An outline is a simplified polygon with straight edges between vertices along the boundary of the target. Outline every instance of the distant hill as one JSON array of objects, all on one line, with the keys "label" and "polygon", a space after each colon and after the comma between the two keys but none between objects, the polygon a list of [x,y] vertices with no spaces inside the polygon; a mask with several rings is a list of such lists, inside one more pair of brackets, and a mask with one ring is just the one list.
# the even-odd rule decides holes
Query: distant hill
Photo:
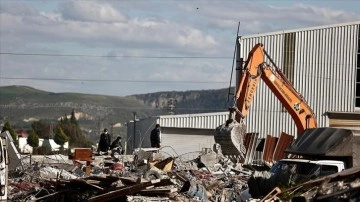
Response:
[{"label": "distant hill", "polygon": [[228,107],[227,105],[228,89],[220,89],[216,90],[210,90],[188,91],[183,91],[159,92],[146,94],[136,95],[131,95],[141,101],[146,105],[153,108],[157,108],[166,109],[174,105],[174,113],[177,114],[200,113],[211,112],[226,111]]},{"label": "distant hill", "polygon": [[[127,96],[122,97],[74,93],[56,93],[44,91],[25,86],[6,86],[0,88],[0,119],[1,123],[8,119],[14,128],[30,129],[33,120],[46,120],[54,123],[61,117],[67,115],[74,109],[78,117],[78,121],[84,132],[88,134],[91,140],[97,138],[98,132],[105,127],[113,129],[113,133],[126,133],[125,123],[134,119],[135,112],[137,118],[146,118],[152,116],[169,114],[171,109],[174,114],[204,113],[209,112],[227,111],[227,105],[228,89],[210,90],[188,91],[178,92],[174,91],[168,92],[160,92]],[[111,127],[111,125],[121,126],[119,128]]]}]

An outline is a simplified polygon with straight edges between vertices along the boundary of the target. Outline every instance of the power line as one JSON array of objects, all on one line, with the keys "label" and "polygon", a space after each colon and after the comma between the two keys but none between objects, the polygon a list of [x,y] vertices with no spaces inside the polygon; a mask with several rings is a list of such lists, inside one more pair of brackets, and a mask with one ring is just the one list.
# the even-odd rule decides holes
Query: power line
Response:
[{"label": "power line", "polygon": [[[22,109],[27,110],[31,109],[50,108],[55,108],[61,109],[59,108],[65,109],[69,108],[78,109],[83,109],[90,108],[87,106],[79,106],[75,105],[63,106],[55,104],[45,104],[29,105],[25,107],[21,106],[2,104],[0,104],[0,109],[4,110],[7,109],[7,110],[16,109],[20,110]],[[103,109],[127,109],[132,110],[130,109],[146,110],[159,111],[166,110],[166,107],[162,108],[153,108],[149,106],[145,106],[141,107],[137,106],[136,107],[124,106],[105,106],[97,105],[96,107],[92,107],[92,108]],[[228,109],[224,108],[206,108],[191,107],[187,108],[176,108],[176,110],[183,111],[225,111]]]},{"label": "power line", "polygon": [[6,52],[0,52],[0,55],[5,55],[26,56],[38,56],[59,57],[83,57],[104,58],[131,58],[152,59],[228,59],[232,57],[218,56],[145,56],[125,55],[115,55],[117,56],[111,55],[98,55],[68,54],[58,54],[38,53],[26,53]]},{"label": "power line", "polygon": [[28,77],[0,77],[0,79],[7,80],[40,80],[47,81],[79,81],[98,82],[119,82],[138,83],[226,83],[228,82],[216,81],[195,81],[187,80],[189,81],[183,80],[181,81],[165,80],[160,81],[156,80],[136,80],[116,79],[86,79],[66,78],[48,78]]}]

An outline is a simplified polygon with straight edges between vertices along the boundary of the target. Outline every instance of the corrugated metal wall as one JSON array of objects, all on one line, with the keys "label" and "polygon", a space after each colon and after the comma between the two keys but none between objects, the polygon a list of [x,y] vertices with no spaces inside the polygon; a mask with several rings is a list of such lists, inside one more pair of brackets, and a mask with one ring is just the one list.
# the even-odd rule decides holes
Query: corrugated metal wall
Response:
[{"label": "corrugated metal wall", "polygon": [[225,123],[228,118],[228,112],[219,112],[215,113],[208,113],[194,114],[174,115],[160,116],[159,119],[159,124],[163,127],[184,128],[205,129],[214,129],[218,126],[223,123]]},{"label": "corrugated metal wall", "polygon": [[[161,125],[162,136],[165,146],[180,146],[176,148],[182,148],[182,151],[175,151],[182,153],[197,151],[199,149],[199,145],[208,147],[214,143],[213,132],[218,125],[225,123],[228,118],[229,112],[217,112],[215,113],[188,114],[178,115],[167,115],[138,120],[136,122],[132,121],[127,123],[127,138],[125,142],[127,150],[130,154],[133,150],[133,148],[144,147],[150,147],[150,133],[157,123]],[[198,145],[193,148],[185,145],[181,146],[182,144],[186,144],[189,140],[188,135],[193,137],[191,145]],[[190,129],[185,132],[184,134],[184,129]]]},{"label": "corrugated metal wall", "polygon": [[[324,113],[330,111],[355,112],[355,94],[357,50],[359,27],[360,22],[353,23],[297,30],[241,37],[241,56],[247,59],[247,54],[257,42],[264,44],[264,48],[272,58],[278,67],[280,67],[292,83],[297,91],[302,94],[307,102],[312,108],[317,117],[318,125],[320,127],[328,126],[328,121]],[[261,81],[258,89],[254,97],[253,104],[246,119],[247,127],[247,132],[259,132],[261,138],[265,138],[267,134],[279,137],[282,132],[295,135],[297,130],[290,116],[281,105],[281,104],[268,88],[265,83]]]}]

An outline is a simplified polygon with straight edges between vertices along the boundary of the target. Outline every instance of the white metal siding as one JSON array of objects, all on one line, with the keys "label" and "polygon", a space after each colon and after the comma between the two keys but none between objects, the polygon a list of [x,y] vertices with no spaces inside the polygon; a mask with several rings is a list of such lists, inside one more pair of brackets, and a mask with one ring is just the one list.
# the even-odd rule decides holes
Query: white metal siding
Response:
[{"label": "white metal siding", "polygon": [[[173,156],[182,156],[186,160],[189,156],[192,158],[196,157],[199,154],[197,153],[203,149],[201,148],[212,148],[212,147],[214,143],[214,138],[212,134],[208,135],[190,134],[185,134],[167,133],[163,133],[162,136],[162,141],[161,145],[165,147],[161,150],[168,155]],[[188,155],[183,155],[186,154]]]},{"label": "white metal siding", "polygon": [[[244,37],[241,40],[241,56],[247,59],[247,54],[256,43],[263,43],[266,50],[279,68],[283,69],[283,55],[284,37],[286,33],[295,33],[296,40],[295,45],[295,58],[293,85],[298,92],[302,94],[307,102],[312,108],[317,117],[318,125],[320,127],[328,126],[327,118],[323,114],[328,111],[355,112],[355,90],[356,62],[358,31],[360,22],[353,23],[289,31]],[[297,129],[291,117],[288,113],[283,111],[281,104],[268,88],[265,83],[261,81],[246,120],[248,132],[259,132],[260,138],[264,138],[268,134],[278,137],[283,131],[289,134],[296,134]]]},{"label": "white metal siding", "polygon": [[215,113],[208,113],[194,114],[172,115],[159,116],[158,118],[158,122],[161,126],[162,127],[183,128],[207,129],[214,129],[221,124],[225,122],[228,118],[228,112],[219,112]]}]

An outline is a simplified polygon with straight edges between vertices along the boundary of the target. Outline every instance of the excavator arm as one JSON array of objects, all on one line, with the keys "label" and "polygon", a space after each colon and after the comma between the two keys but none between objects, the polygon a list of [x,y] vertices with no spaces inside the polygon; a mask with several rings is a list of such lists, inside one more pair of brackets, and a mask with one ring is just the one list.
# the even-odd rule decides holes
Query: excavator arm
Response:
[{"label": "excavator arm", "polygon": [[237,114],[235,119],[238,123],[247,116],[248,111],[250,107],[255,93],[259,82],[261,73],[259,66],[264,63],[264,58],[265,58],[263,50],[261,44],[256,44],[250,52],[244,66],[241,70],[239,82],[236,93],[234,97],[237,109],[236,110]]},{"label": "excavator arm", "polygon": [[299,134],[308,128],[316,128],[317,124],[315,115],[310,107],[306,102],[300,93],[297,92],[289,81],[278,68],[273,69],[272,67],[267,64],[263,63],[261,66],[263,74],[261,76],[262,79],[267,85],[279,100],[286,109],[291,116],[294,121],[297,128]]},{"label": "excavator arm", "polygon": [[[294,121],[299,133],[308,128],[315,128],[317,125],[315,116],[310,106],[306,102],[301,94],[297,92],[291,83],[282,72],[275,64],[264,49],[262,44],[256,44],[250,52],[247,60],[242,71],[240,81],[235,96],[238,115],[236,115],[236,121],[240,122],[247,114],[250,107],[260,79],[261,78],[266,84],[282,104],[291,116]],[[265,56],[270,60],[273,66],[265,63]]]},{"label": "excavator arm", "polygon": [[[243,138],[246,132],[246,127],[243,120],[247,115],[260,80],[262,79],[282,104],[291,116],[294,121],[299,133],[308,128],[313,128],[317,127],[316,117],[310,107],[303,98],[301,94],[296,91],[291,83],[275,64],[264,49],[261,43],[255,45],[248,55],[248,57],[244,65],[241,69],[239,81],[234,98],[234,105],[230,109],[229,120],[224,124],[216,128],[214,138],[215,138],[215,142],[221,145],[222,153],[225,155],[239,155],[243,158],[246,152],[243,143]],[[273,65],[271,66],[265,62],[265,55]]]}]

